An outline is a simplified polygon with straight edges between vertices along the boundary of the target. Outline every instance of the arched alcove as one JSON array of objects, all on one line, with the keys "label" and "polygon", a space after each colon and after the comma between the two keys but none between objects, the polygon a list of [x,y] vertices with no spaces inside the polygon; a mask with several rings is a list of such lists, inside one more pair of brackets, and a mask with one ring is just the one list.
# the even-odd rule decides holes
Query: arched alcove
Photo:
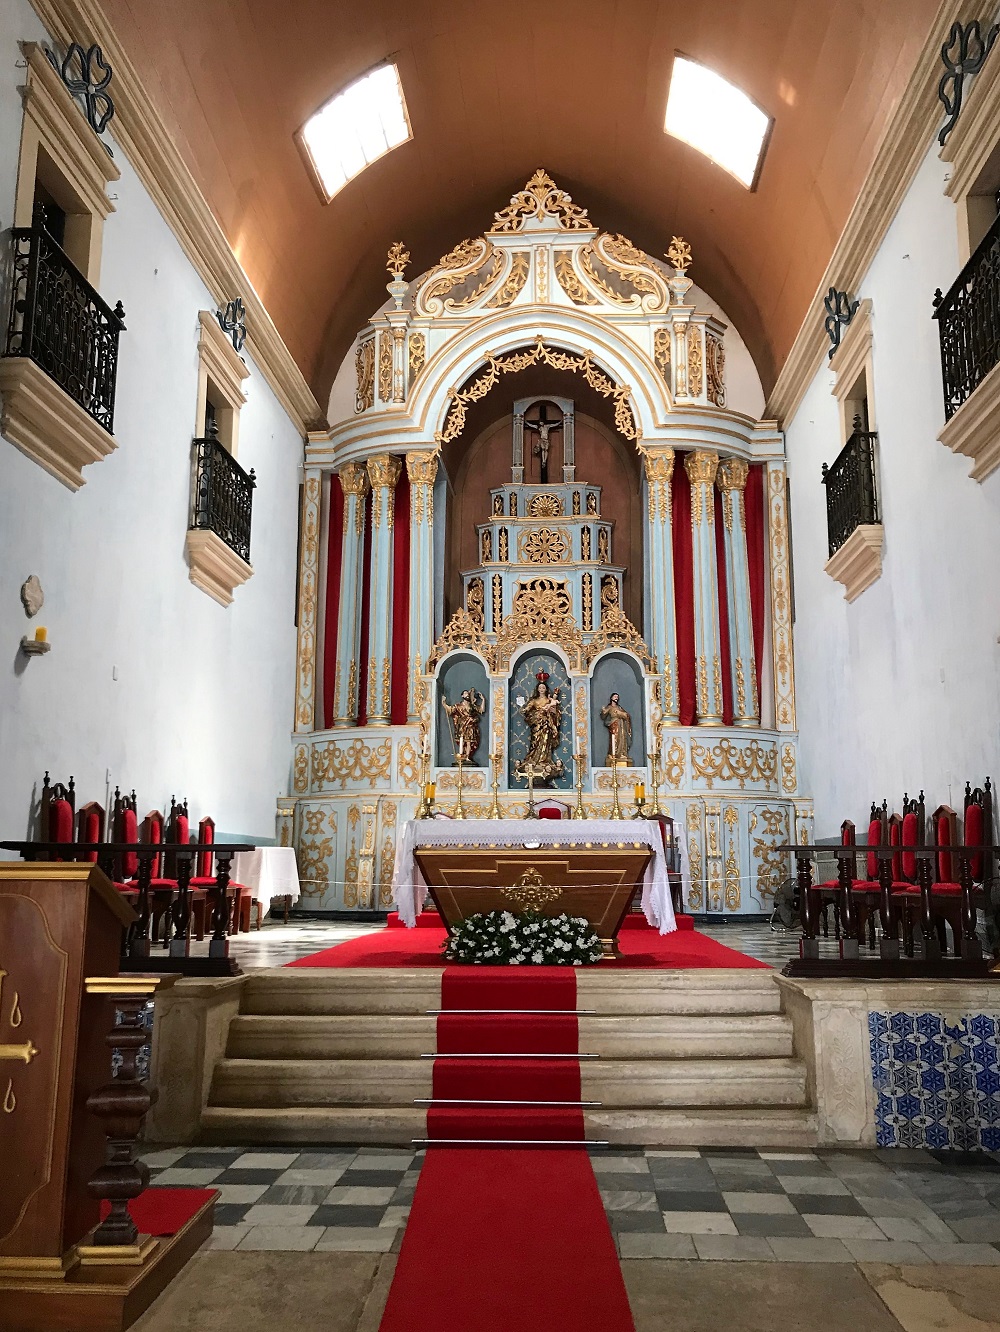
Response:
[{"label": "arched alcove", "polygon": [[573,724],[572,691],[566,666],[554,649],[543,647],[530,647],[513,662],[508,691],[508,781],[512,790],[527,790],[526,782],[515,773],[514,765],[525,757],[530,746],[530,733],[523,714],[524,702],[530,698],[536,686],[538,672],[545,672],[549,677],[547,684],[550,693],[555,693],[562,707],[559,743],[554,751],[554,757],[563,763],[564,772],[547,783],[536,783],[537,787],[546,786],[551,789],[570,789],[573,784]]},{"label": "arched alcove", "polygon": [[455,704],[465,690],[475,690],[482,698],[485,710],[480,723],[481,741],[478,749],[469,758],[469,766],[484,767],[488,764],[490,698],[489,683],[485,666],[481,659],[470,653],[455,653],[444,662],[438,675],[437,696],[437,764],[450,766],[455,760],[452,727],[443,703]]},{"label": "arched alcove", "polygon": [[612,694],[618,693],[620,704],[631,716],[632,738],[629,754],[630,763],[644,768],[646,762],[646,747],[643,679],[640,664],[630,653],[612,651],[597,659],[593,669],[590,694],[590,707],[591,763],[595,766],[606,766],[608,757],[608,732],[600,712],[609,701]]}]

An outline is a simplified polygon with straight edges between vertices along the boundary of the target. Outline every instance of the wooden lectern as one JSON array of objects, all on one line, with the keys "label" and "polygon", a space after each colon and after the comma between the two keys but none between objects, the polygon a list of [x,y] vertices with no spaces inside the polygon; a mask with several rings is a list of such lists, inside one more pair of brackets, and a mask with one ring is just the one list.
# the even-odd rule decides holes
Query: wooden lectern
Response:
[{"label": "wooden lectern", "polygon": [[192,1249],[184,1255],[167,1240],[146,1266],[87,1265],[78,1247],[99,1222],[99,1202],[87,1186],[107,1158],[106,1130],[87,1106],[88,1098],[109,1083],[110,1067],[107,1038],[113,1014],[106,993],[89,993],[87,977],[117,977],[123,930],[138,918],[100,869],[90,863],[54,862],[0,863],[0,1159],[3,1163],[0,1190],[0,1327],[6,1332],[24,1329],[124,1328],[142,1312],[211,1230],[211,1206]]}]

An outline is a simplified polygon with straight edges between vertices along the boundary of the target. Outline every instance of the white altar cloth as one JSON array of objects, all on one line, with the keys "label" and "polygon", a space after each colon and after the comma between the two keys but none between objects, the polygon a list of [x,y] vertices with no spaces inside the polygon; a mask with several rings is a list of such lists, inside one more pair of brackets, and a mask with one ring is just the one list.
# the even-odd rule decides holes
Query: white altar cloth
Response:
[{"label": "white altar cloth", "polygon": [[533,843],[545,847],[590,842],[598,846],[638,842],[651,848],[653,854],[645,872],[641,904],[647,921],[663,935],[677,929],[670,893],[660,825],[654,821],[640,820],[428,820],[407,820],[397,841],[392,885],[395,906],[405,926],[413,927],[426,899],[428,890],[414,859],[414,849],[421,846],[461,846],[472,845],[525,847]]},{"label": "white altar cloth", "polygon": [[294,849],[287,847],[261,847],[249,852],[239,852],[234,855],[230,872],[231,880],[250,888],[253,900],[261,902],[263,915],[267,916],[273,898],[288,896],[294,901],[300,897],[300,886]]}]

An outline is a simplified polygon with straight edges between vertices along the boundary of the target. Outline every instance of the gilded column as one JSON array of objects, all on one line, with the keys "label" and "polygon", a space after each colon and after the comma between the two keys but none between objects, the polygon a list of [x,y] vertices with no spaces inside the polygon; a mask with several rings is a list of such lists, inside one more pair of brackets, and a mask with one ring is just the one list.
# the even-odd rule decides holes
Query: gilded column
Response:
[{"label": "gilded column", "polygon": [[684,464],[690,481],[693,565],[697,723],[701,727],[722,725],[722,687],[718,606],[718,586],[714,518],[715,482],[719,459],[715,452],[700,449],[685,453]]},{"label": "gilded column", "polygon": [[718,466],[717,483],[721,492],[725,532],[724,539],[727,583],[730,654],[734,696],[733,721],[735,726],[755,726],[759,724],[759,707],[757,677],[752,627],[749,568],[746,538],[744,492],[749,471],[748,462],[738,458],[726,458]]},{"label": "gilded column", "polygon": [[784,464],[770,461],[767,468],[768,535],[770,563],[771,627],[772,638],[775,724],[778,730],[794,730],[796,726],[792,627],[792,601],[788,517],[787,482]]},{"label": "gilded column", "polygon": [[648,539],[647,544],[650,575],[650,634],[652,647],[662,679],[663,721],[674,726],[679,721],[672,531],[672,480],[675,461],[674,449],[668,447],[647,449],[644,460],[648,501]]},{"label": "gilded column", "polygon": [[294,729],[297,733],[314,730],[315,706],[317,641],[317,604],[318,592],[320,513],[322,488],[321,473],[318,469],[308,468],[305,475],[302,504],[302,534],[299,573],[299,622],[297,640],[296,690]]},{"label": "gilded column", "polygon": [[367,717],[369,724],[385,724],[389,722],[391,705],[391,659],[393,580],[393,538],[394,494],[402,466],[400,458],[390,455],[379,455],[368,460],[367,469],[372,491],[372,533],[369,632],[369,658],[367,688]]},{"label": "gilded column", "polygon": [[408,719],[412,722],[419,720],[414,693],[415,674],[422,672],[430,654],[434,639],[434,570],[433,563],[434,487],[439,459],[435,453],[407,453],[406,465],[410,486],[410,660],[408,664]]},{"label": "gilded column", "polygon": [[334,727],[348,727],[357,724],[360,696],[357,675],[360,652],[361,602],[363,576],[363,552],[366,494],[369,480],[363,463],[347,463],[337,475],[344,495],[344,506],[336,671],[334,691]]}]

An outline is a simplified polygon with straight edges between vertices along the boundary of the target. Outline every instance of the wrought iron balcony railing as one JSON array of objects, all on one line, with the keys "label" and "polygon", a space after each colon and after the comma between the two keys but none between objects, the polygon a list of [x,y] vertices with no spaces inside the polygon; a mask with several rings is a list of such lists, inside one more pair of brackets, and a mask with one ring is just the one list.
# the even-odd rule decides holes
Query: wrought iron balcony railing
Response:
[{"label": "wrought iron balcony railing", "polygon": [[252,502],[256,481],[254,470],[245,471],[219,441],[213,432],[205,437],[194,440],[195,460],[195,479],[191,528],[214,531],[237,555],[249,562],[250,550]]},{"label": "wrought iron balcony railing", "polygon": [[936,292],[934,318],[938,321],[941,353],[945,416],[949,420],[1000,360],[1000,214],[946,295]]},{"label": "wrought iron balcony railing", "polygon": [[113,434],[119,334],[124,328],[124,311],[120,301],[112,311],[46,230],[37,222],[32,228],[13,228],[13,283],[5,356],[30,358],[104,429]]},{"label": "wrought iron balcony railing", "polygon": [[827,508],[829,553],[832,557],[860,525],[880,523],[875,461],[876,433],[862,430],[860,417],[855,417],[855,429],[831,467],[823,465],[822,478],[827,490]]}]

